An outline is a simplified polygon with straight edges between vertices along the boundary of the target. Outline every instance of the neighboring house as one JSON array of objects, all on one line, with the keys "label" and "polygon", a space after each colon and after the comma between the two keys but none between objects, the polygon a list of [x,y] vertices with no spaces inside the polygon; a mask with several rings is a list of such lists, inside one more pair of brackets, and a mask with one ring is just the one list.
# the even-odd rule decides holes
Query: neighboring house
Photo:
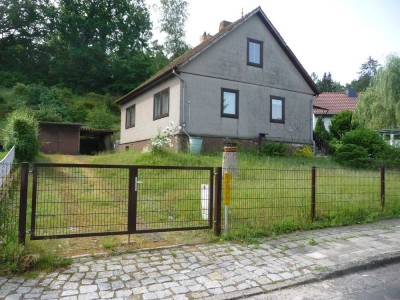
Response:
[{"label": "neighboring house", "polygon": [[260,137],[295,144],[312,144],[312,103],[314,95],[320,92],[308,74],[267,17],[260,7],[233,23],[223,21],[220,25],[220,30],[215,36],[203,35],[204,42],[175,60],[137,88],[116,101],[121,109],[121,132],[120,149],[132,148],[142,149],[148,145],[150,139],[156,135],[158,128],[163,129],[172,121],[182,126],[184,130],[175,138],[175,146],[178,151],[187,145],[188,135],[203,138],[205,151],[221,150],[224,142],[240,142],[244,147],[256,144]]},{"label": "neighboring house", "polygon": [[329,131],[329,127],[333,116],[338,113],[345,110],[354,111],[356,108],[357,103],[356,92],[354,89],[349,89],[345,92],[326,92],[322,93],[315,98],[313,102],[314,107],[313,112],[313,125],[314,129],[318,118],[318,117],[322,117],[324,124],[325,128]]}]

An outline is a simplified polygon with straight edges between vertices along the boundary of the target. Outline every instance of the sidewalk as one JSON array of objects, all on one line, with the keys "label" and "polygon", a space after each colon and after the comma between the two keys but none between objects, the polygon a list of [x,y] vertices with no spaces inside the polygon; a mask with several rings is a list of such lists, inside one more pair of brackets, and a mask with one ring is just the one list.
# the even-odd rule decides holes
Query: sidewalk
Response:
[{"label": "sidewalk", "polygon": [[326,229],[290,234],[256,245],[247,245],[227,243],[206,244],[190,246],[179,246],[161,249],[143,250],[117,256],[100,256],[75,258],[73,263],[68,269],[47,274],[41,274],[37,279],[26,279],[19,277],[8,279],[0,277],[0,299],[193,299],[197,298],[216,299],[228,299],[245,297],[292,285],[315,281],[323,278],[389,262],[400,261],[400,219],[381,221],[365,225]]}]

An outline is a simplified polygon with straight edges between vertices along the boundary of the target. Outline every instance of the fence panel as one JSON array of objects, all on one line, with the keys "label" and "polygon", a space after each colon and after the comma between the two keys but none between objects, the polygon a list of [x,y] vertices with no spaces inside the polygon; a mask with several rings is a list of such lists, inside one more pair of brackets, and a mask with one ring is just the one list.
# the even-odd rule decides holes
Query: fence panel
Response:
[{"label": "fence panel", "polygon": [[7,179],[7,177],[11,171],[13,163],[14,163],[15,155],[15,146],[13,146],[11,150],[8,153],[0,162],[0,188],[3,184],[3,181],[4,183]]},{"label": "fence panel", "polygon": [[9,238],[17,239],[18,233],[19,210],[20,190],[19,181],[20,183],[20,167],[16,165],[7,165],[3,164],[4,168],[11,171],[6,175],[8,176],[3,177],[2,183],[0,186],[0,242],[6,235],[8,239]]},{"label": "fence panel", "polygon": [[[285,221],[294,222],[308,218],[310,214],[311,185],[311,173],[310,169],[294,169],[290,170],[274,169],[240,169],[237,173],[232,176],[231,185],[231,200],[228,211],[228,228],[237,228],[249,226],[268,226]],[[222,208],[224,211],[224,204]]]},{"label": "fence panel", "polygon": [[200,229],[212,227],[213,185],[213,169],[205,167],[150,167],[140,166],[138,170],[137,185],[137,207],[136,232],[144,232]]},{"label": "fence panel", "polygon": [[400,173],[399,171],[391,170],[386,170],[385,181],[385,190],[386,188],[385,197],[385,208],[393,209],[397,209],[396,208],[400,210]]},{"label": "fence panel", "polygon": [[72,165],[66,164],[35,164],[33,169],[34,179],[32,201],[31,239],[35,239],[77,236],[89,236],[100,235],[123,234],[128,232],[128,200],[129,168],[125,166]]},{"label": "fence panel", "polygon": [[316,218],[327,217],[335,215],[340,213],[345,214],[351,211],[355,212],[359,210],[381,211],[381,175],[379,170],[371,171],[352,170],[348,169],[318,168],[316,170]]}]

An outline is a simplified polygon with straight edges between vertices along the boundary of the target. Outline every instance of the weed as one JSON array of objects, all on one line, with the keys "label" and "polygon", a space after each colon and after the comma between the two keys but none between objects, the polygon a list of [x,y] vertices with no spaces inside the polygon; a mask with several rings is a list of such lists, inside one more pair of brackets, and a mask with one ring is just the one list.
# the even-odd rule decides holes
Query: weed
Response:
[{"label": "weed", "polygon": [[290,248],[286,245],[283,245],[281,249],[280,248],[280,253],[285,254],[285,252]]},{"label": "weed", "polygon": [[314,267],[314,270],[318,272],[325,272],[329,269],[325,266],[318,265]]},{"label": "weed", "polygon": [[174,258],[177,258],[177,254],[175,252],[171,252],[171,256]]},{"label": "weed", "polygon": [[102,246],[106,249],[111,250],[115,248],[118,244],[118,241],[114,238],[110,239],[106,239],[102,241]]},{"label": "weed", "polygon": [[301,242],[296,245],[299,247],[305,247],[305,244],[302,242]]},{"label": "weed", "polygon": [[317,245],[317,243],[315,239],[314,238],[310,238],[308,242],[309,245],[313,246]]}]

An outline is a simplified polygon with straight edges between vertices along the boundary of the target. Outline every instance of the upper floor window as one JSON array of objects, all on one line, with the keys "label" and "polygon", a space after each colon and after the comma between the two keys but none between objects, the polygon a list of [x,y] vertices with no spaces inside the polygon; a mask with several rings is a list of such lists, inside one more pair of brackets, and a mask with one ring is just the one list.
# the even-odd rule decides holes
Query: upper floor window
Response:
[{"label": "upper floor window", "polygon": [[247,64],[253,66],[259,67],[263,67],[263,42],[261,41],[256,40],[248,38],[247,41]]},{"label": "upper floor window", "polygon": [[169,88],[166,89],[154,95],[154,111],[153,120],[165,117],[169,115]]},{"label": "upper floor window", "polygon": [[127,129],[135,126],[135,105],[131,106],[126,109],[126,124],[125,128]]},{"label": "upper floor window", "polygon": [[272,96],[270,98],[270,120],[271,122],[280,123],[284,123],[285,121],[285,98],[282,97]]},{"label": "upper floor window", "polygon": [[221,91],[221,116],[223,117],[238,118],[238,110],[239,94],[239,90],[224,89],[224,87]]}]

